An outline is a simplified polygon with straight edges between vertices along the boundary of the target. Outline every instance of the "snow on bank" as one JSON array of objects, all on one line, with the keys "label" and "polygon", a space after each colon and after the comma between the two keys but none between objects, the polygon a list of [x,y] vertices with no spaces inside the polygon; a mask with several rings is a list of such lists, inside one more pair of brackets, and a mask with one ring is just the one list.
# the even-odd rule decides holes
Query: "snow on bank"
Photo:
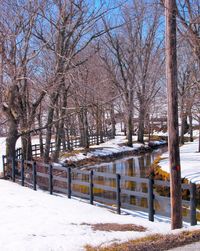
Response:
[{"label": "snow on bank", "polygon": [[127,141],[125,136],[116,136],[115,139],[112,139],[104,143],[97,145],[90,146],[90,151],[86,153],[82,152],[79,153],[69,157],[65,157],[65,155],[61,156],[60,158],[60,162],[62,163],[68,161],[77,161],[87,159],[94,157],[106,157],[114,155],[112,154],[127,152],[137,150],[142,147],[148,147],[144,145],[139,143],[137,143],[133,144],[133,147],[129,147],[124,145]]},{"label": "snow on bank", "polygon": [[[195,142],[189,142],[184,145],[180,147],[181,170],[181,174],[182,178],[186,178],[192,182],[200,184],[200,154],[198,151],[197,153],[198,147],[198,140],[193,141]],[[162,159],[159,164],[163,170],[169,173],[170,171],[169,169],[168,152],[166,153],[164,153],[161,157],[166,159]]]},{"label": "snow on bank", "polygon": [[[104,243],[110,243],[114,241],[125,241],[129,239],[145,236],[154,233],[166,233],[170,231],[170,224],[162,221],[162,217],[158,218],[155,223],[151,222],[141,217],[145,214],[141,212],[141,216],[119,215],[115,214],[107,209],[87,204],[79,200],[71,199],[71,200],[64,196],[60,196],[50,195],[46,192],[38,191],[34,191],[28,188],[22,187],[17,184],[12,183],[8,181],[0,180],[0,220],[1,224],[0,231],[0,250],[7,251],[13,251],[17,250],[24,251],[59,251],[76,251],[84,250],[84,244],[98,245]],[[131,223],[144,226],[148,229],[146,232],[136,232],[132,231],[122,232],[117,232],[93,231],[89,225],[84,225],[83,223],[91,224],[100,223],[117,223],[122,224]]]},{"label": "snow on bank", "polygon": [[[168,136],[168,132],[161,131],[157,132],[159,131],[155,131],[154,130],[153,135],[158,136],[163,136],[167,137]],[[198,137],[199,133],[199,130],[193,130],[193,137]],[[190,135],[191,134],[187,133],[183,135],[186,137],[190,137]],[[179,128],[179,137],[181,133],[180,125]]]}]

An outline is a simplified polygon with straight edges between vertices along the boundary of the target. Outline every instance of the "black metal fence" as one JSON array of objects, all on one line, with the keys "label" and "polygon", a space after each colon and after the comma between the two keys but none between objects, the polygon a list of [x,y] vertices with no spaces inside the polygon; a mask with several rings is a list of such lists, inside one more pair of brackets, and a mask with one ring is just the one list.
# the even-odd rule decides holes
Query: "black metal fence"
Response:
[{"label": "black metal fence", "polygon": [[[68,195],[68,199],[74,196],[89,200],[90,204],[94,204],[94,202],[100,202],[104,204],[111,205],[115,207],[118,214],[121,214],[121,208],[144,211],[148,213],[149,220],[153,222],[155,213],[164,214],[155,206],[157,200],[162,201],[170,201],[169,197],[159,195],[155,188],[158,186],[170,188],[170,183],[166,181],[156,180],[149,178],[142,178],[116,174],[100,172],[93,170],[88,171],[84,170],[74,169],[56,164],[56,165],[40,163],[33,161],[26,161],[22,159],[12,159],[12,172],[11,177],[13,182],[21,183],[22,186],[26,185],[36,190],[38,186],[43,189],[48,190],[50,194],[57,192],[63,193]],[[187,208],[188,213],[187,220],[193,225],[197,224],[196,193],[196,185],[192,183],[190,184],[182,184],[182,189],[188,191],[190,195],[190,200],[184,200],[182,201],[185,208]],[[139,198],[147,201],[146,206],[140,206],[131,204],[124,200],[125,197],[134,198]],[[143,184],[145,187],[144,191],[133,190],[131,184]],[[7,160],[5,156],[3,156],[4,171],[7,165]],[[123,185],[128,183],[129,186]],[[166,216],[171,216],[169,215],[163,214]]]}]

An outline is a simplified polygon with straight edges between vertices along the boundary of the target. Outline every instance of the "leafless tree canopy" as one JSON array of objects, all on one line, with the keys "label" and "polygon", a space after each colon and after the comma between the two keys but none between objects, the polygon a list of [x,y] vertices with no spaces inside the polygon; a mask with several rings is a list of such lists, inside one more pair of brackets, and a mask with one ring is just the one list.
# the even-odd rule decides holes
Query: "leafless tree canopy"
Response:
[{"label": "leafless tree canopy", "polygon": [[[97,136],[97,144],[103,141],[105,134],[114,137],[116,133],[116,123],[121,123],[128,140],[128,145],[132,146],[132,135],[136,133],[139,142],[143,143],[145,134],[150,136],[155,127],[153,121],[166,116],[165,64],[164,41],[164,1],[152,0],[104,1],[72,0],[40,0],[30,1],[22,0],[18,1],[2,0],[0,4],[0,78],[1,128],[0,133],[7,136],[7,150],[10,157],[14,156],[16,140],[21,137],[24,157],[31,160],[31,137],[35,134],[39,135],[43,155],[45,160],[49,160],[49,148],[52,140],[56,142],[56,150],[53,158],[57,160],[62,145],[64,150],[71,149],[70,140],[74,138],[80,138],[83,147],[89,148],[89,138],[92,134]],[[200,54],[199,14],[200,4],[198,0],[177,0],[178,36],[178,63],[179,105],[182,133],[189,129],[192,141],[193,120],[198,119],[199,80]],[[45,138],[45,147],[42,146]]]}]

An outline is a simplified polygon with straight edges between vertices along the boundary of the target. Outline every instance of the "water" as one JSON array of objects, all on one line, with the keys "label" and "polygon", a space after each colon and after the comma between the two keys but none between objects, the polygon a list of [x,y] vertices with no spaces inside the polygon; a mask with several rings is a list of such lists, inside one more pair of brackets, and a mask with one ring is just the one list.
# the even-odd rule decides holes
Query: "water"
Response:
[{"label": "water", "polygon": [[114,173],[118,173],[121,175],[132,176],[144,178],[147,177],[148,172],[151,165],[157,157],[158,157],[167,150],[167,147],[163,147],[158,149],[157,149],[152,152],[147,153],[136,156],[131,156],[120,159],[106,163],[101,164],[94,166],[94,170],[98,170],[99,172]]},{"label": "water", "polygon": [[[166,153],[167,147],[163,147],[158,149],[157,149],[152,152],[150,152],[136,156],[131,156],[116,160],[108,163],[104,163],[94,166],[93,169],[99,172],[110,173],[114,174],[118,173],[122,176],[128,176],[142,178],[148,178],[149,169],[151,165],[155,160],[157,158],[165,151]],[[135,208],[136,209],[143,209],[143,211],[147,211],[148,203],[147,198],[143,198],[139,196],[129,195],[122,192],[121,195],[121,199],[122,207],[131,209]],[[125,191],[132,191],[144,193],[147,193],[148,189],[146,183],[136,182],[124,180],[122,178],[121,183],[121,189]],[[102,177],[94,177],[94,183],[107,186],[114,187],[116,186],[115,179],[106,178]],[[95,189],[95,195],[102,198],[115,200],[116,196],[116,192],[109,192],[102,189]],[[170,209],[169,201],[167,200],[163,203],[155,200],[155,204],[156,210],[158,210],[165,214],[169,215]]]},{"label": "water", "polygon": [[[139,181],[132,181],[124,180],[122,176],[126,176],[142,178],[148,178],[149,169],[153,162],[163,153],[167,151],[167,147],[165,146],[150,152],[136,156],[131,156],[112,161],[108,163],[104,163],[98,164],[89,168],[95,171],[104,173],[115,174],[117,173],[121,175],[122,178],[120,183],[121,189],[121,204],[122,208],[125,208],[135,210],[147,211],[148,206],[147,195],[148,190],[147,183]],[[113,178],[94,176],[93,180],[94,184],[94,200],[108,204],[114,206],[116,205],[116,182],[115,175]],[[167,216],[170,216],[170,200],[168,196],[169,194],[169,188],[162,187],[157,185],[154,190],[154,194],[156,194],[155,201],[154,205],[156,213]],[[74,186],[74,189],[81,193],[89,195],[89,188],[83,185],[82,187]],[[73,178],[83,181],[89,182],[89,175],[82,175],[80,174]],[[189,214],[188,202],[185,206],[183,203],[183,215],[187,221]],[[139,195],[144,195],[144,197],[132,194],[135,192],[142,193]],[[111,187],[112,191],[108,191],[107,187]],[[106,186],[106,188],[98,187],[98,185],[102,186]],[[157,197],[160,195],[164,196],[166,197]]]}]

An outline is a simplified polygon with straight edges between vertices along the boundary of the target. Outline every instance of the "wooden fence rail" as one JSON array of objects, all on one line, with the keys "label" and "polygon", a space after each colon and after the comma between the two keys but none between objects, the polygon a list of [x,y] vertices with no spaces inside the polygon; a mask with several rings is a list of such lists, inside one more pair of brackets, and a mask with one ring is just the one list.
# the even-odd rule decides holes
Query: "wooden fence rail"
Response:
[{"label": "wooden fence rail", "polygon": [[[40,153],[41,148],[40,144],[34,144],[32,145],[31,146],[32,152],[32,156],[35,157],[40,157],[41,155],[41,151]],[[81,147],[81,141],[79,137],[70,140],[70,149],[73,149]],[[96,135],[90,136],[89,137],[89,145],[92,145],[99,144],[100,140],[100,136],[99,135],[97,139],[97,136]],[[16,159],[21,159],[23,156],[22,148],[17,148],[15,152],[15,155]],[[56,146],[56,142],[51,142],[50,145],[50,153],[53,153],[55,150]],[[103,136],[103,140],[104,142],[109,140],[112,137],[108,134]],[[60,151],[63,151],[64,147],[62,143]],[[42,148],[44,149],[45,145],[46,144],[42,144]],[[67,146],[67,141],[66,144]]]},{"label": "wooden fence rail", "polygon": [[[116,211],[119,215],[121,212],[121,207],[148,211],[149,221],[154,221],[155,209],[155,199],[168,200],[171,198],[162,196],[156,193],[156,186],[170,187],[169,182],[156,180],[145,178],[134,177],[117,174],[107,173],[95,171],[94,170],[88,171],[64,167],[60,165],[45,164],[33,161],[29,161],[21,159],[12,159],[12,182],[20,182],[22,186],[26,185],[31,187],[35,190],[37,190],[37,186],[48,189],[50,194],[57,192],[66,193],[69,199],[73,196],[88,199],[92,206],[96,200],[105,204],[116,205]],[[183,200],[183,204],[188,205],[190,221],[191,225],[197,225],[196,208],[196,185],[192,183],[190,184],[182,184],[182,189],[187,189],[190,193],[190,201]],[[139,198],[143,198],[147,200],[147,208],[126,203],[122,200],[125,196]],[[147,188],[147,192],[131,190],[122,186],[123,182],[129,182],[141,184],[145,184]],[[107,193],[115,194],[115,197],[109,198],[99,196],[99,191],[103,191]],[[112,184],[106,184],[108,183],[101,184],[98,179],[112,180]],[[7,157],[3,156],[4,171],[8,162]]]}]

